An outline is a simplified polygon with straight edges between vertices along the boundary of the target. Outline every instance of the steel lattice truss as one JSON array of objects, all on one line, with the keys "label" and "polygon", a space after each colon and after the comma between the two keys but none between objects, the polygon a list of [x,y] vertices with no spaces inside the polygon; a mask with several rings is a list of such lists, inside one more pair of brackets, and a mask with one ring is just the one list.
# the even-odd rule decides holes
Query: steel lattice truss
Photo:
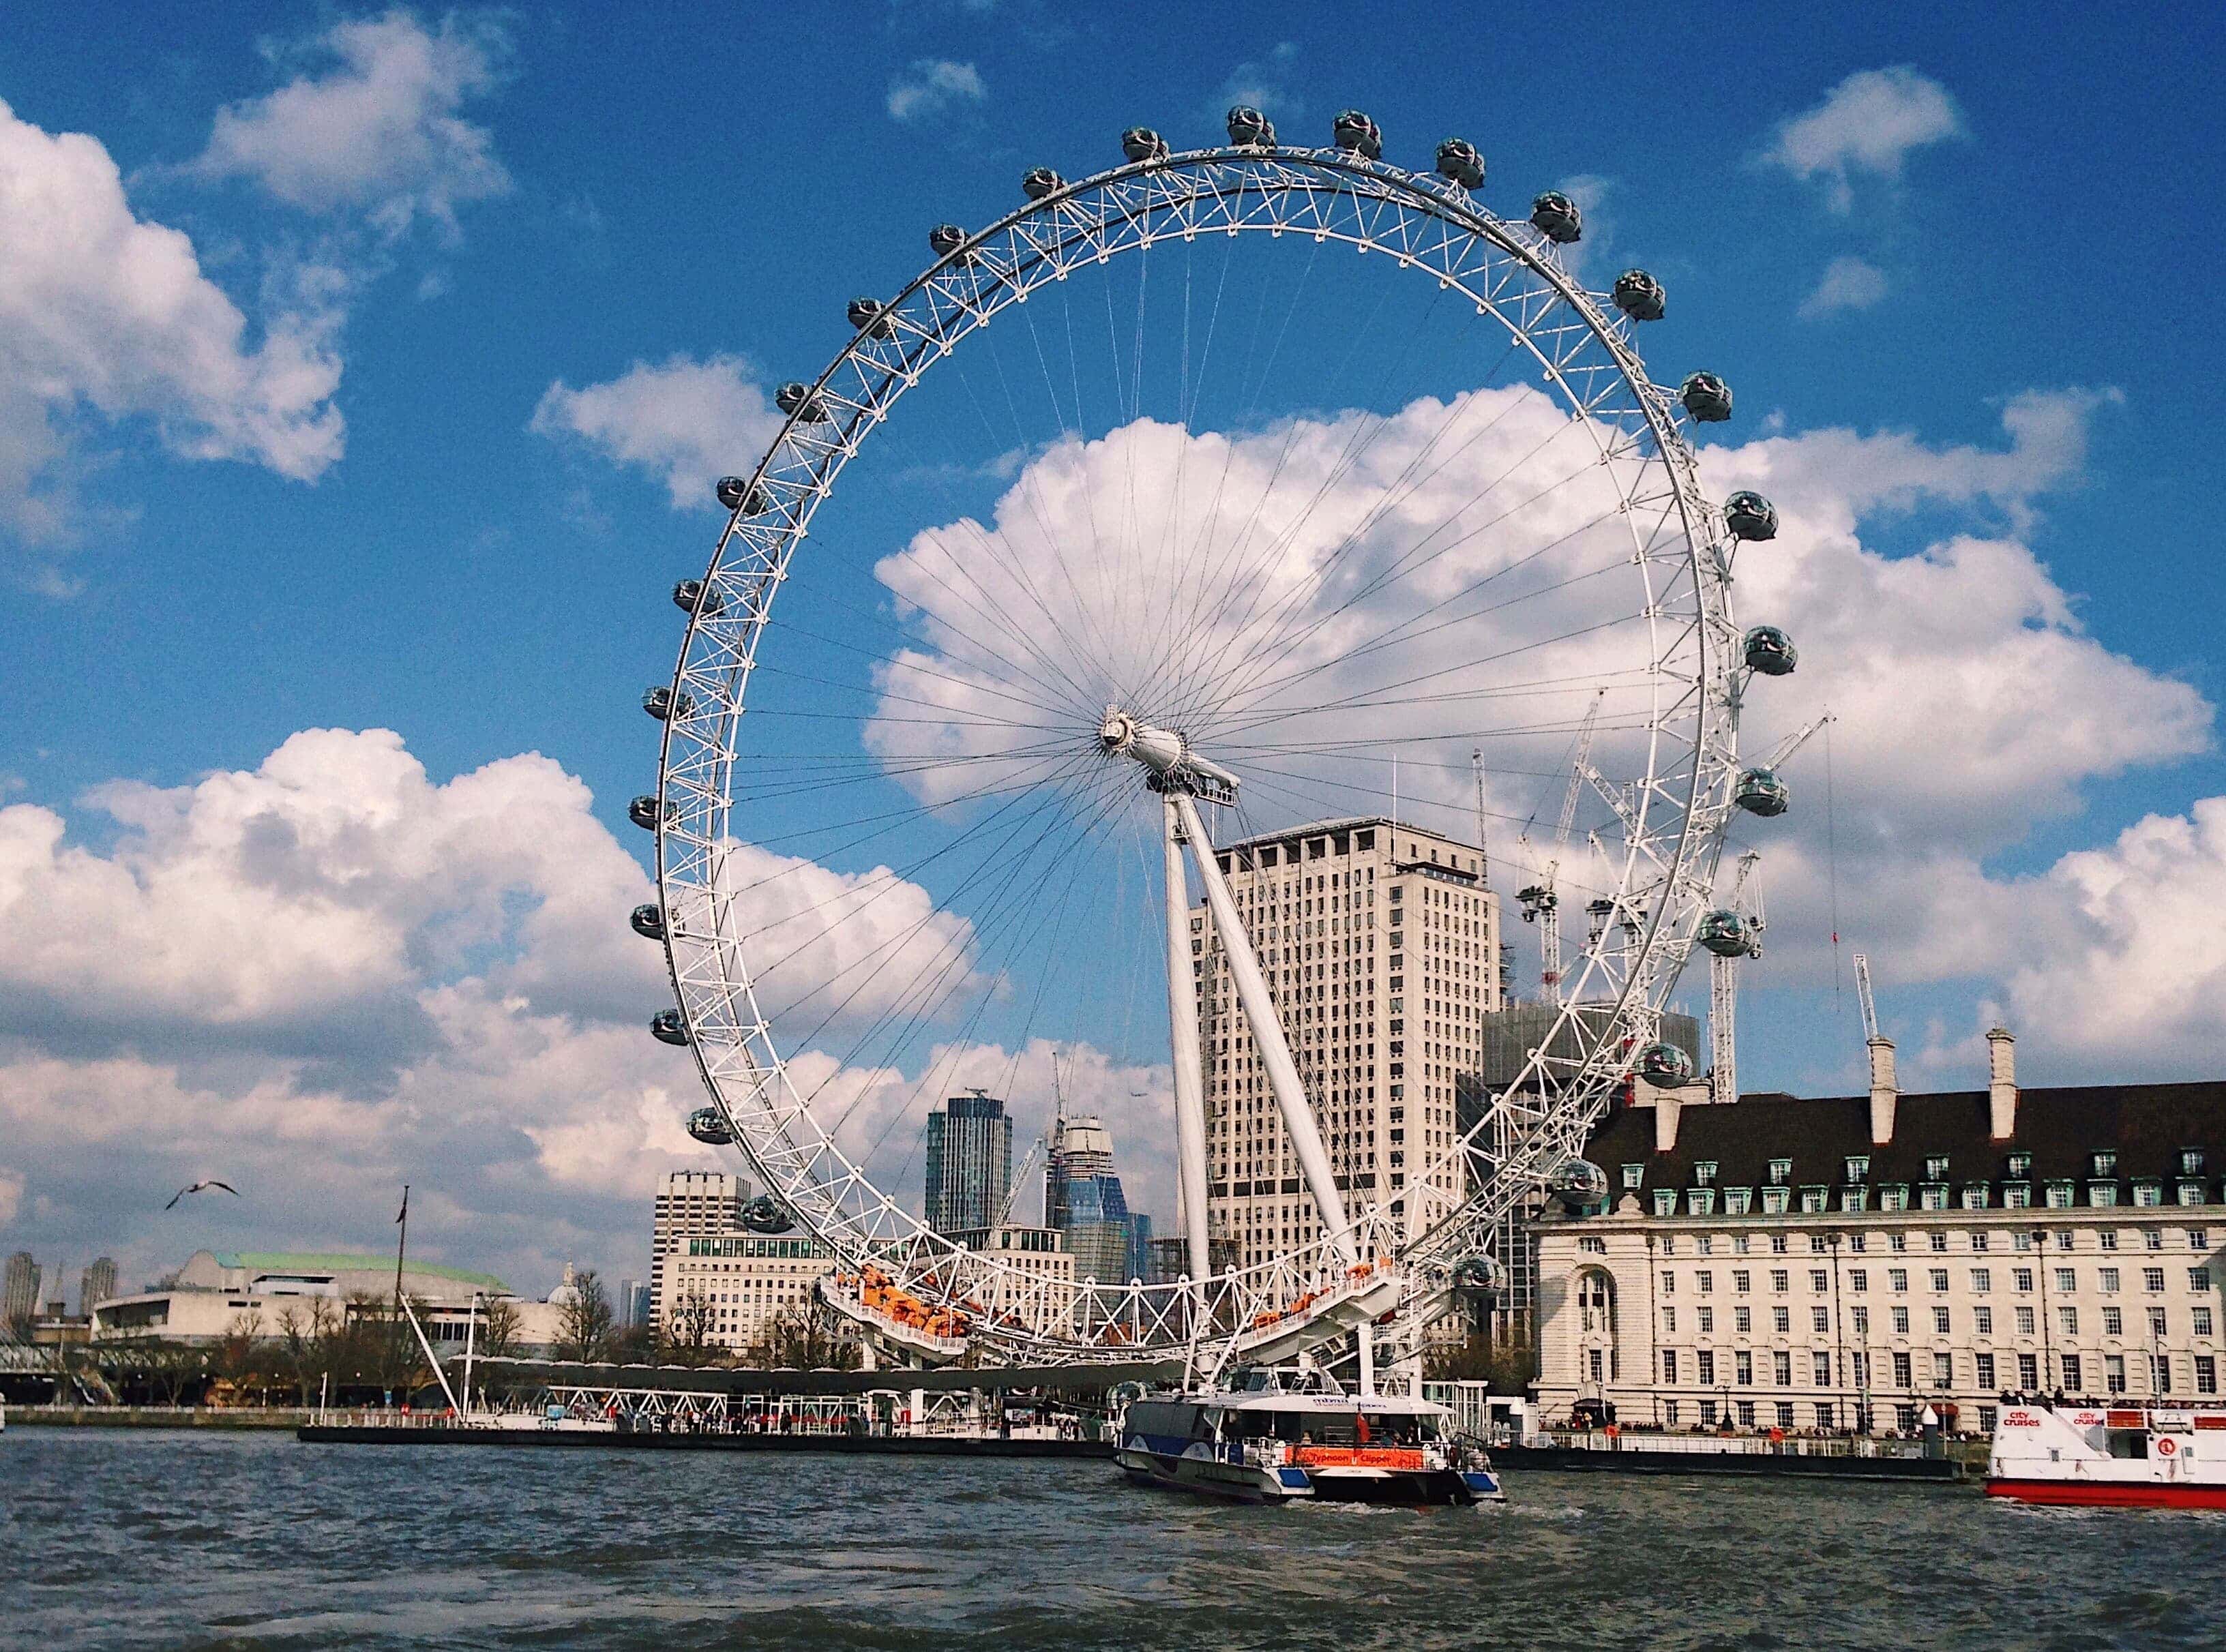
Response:
[{"label": "steel lattice truss", "polygon": [[1460,1140],[1415,1172],[1405,1195],[1353,1213],[1345,1237],[1402,1277],[1411,1322],[1442,1300],[1452,1266],[1489,1249],[1492,1226],[1538,1187],[1564,1180],[1656,1026],[1709,899],[1736,779],[1738,706],[1746,680],[1728,591],[1734,542],[1699,485],[1678,399],[1647,378],[1626,318],[1578,283],[1543,233],[1488,213],[1456,184],[1332,150],[1225,149],[1167,155],[1065,185],[976,235],[914,280],[826,368],[751,478],[749,494],[723,529],[678,660],[662,755],[656,864],[673,983],[700,1074],[747,1160],[782,1202],[852,1270],[871,1262],[928,1302],[958,1304],[983,1294],[993,1274],[1013,1323],[977,1327],[1005,1359],[1065,1361],[1209,1344],[1225,1357],[1256,1318],[1344,1287],[1333,1235],[1259,1266],[1197,1283],[1120,1287],[1006,1274],[996,1257],[967,1254],[900,1209],[816,1123],[758,1005],[741,937],[747,925],[722,867],[736,834],[731,809],[745,694],[787,569],[844,467],[910,387],[1001,311],[1072,272],[1173,239],[1259,232],[1343,243],[1466,298],[1517,346],[1589,436],[1621,497],[1635,563],[1646,588],[1652,699],[1644,760],[1635,776],[1592,778],[1620,823],[1619,945],[1596,940],[1578,964],[1562,1026]]}]

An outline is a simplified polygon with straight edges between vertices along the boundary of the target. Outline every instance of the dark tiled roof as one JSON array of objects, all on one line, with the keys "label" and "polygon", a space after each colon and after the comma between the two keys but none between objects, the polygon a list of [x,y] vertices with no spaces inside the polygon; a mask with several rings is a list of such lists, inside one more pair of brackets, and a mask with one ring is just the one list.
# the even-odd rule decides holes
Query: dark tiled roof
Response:
[{"label": "dark tiled roof", "polygon": [[2090,1154],[2115,1150],[2118,1180],[2177,1179],[2180,1149],[2204,1149],[2205,1176],[2215,1179],[2226,1170],[2226,1082],[2023,1090],[2019,1096],[2013,1137],[2004,1144],[1990,1141],[1989,1097],[1985,1090],[1900,1096],[1891,1144],[1871,1145],[1868,1096],[1802,1100],[1779,1096],[1749,1095],[1733,1106],[1700,1105],[1682,1109],[1676,1146],[1667,1153],[1656,1153],[1653,1109],[1625,1109],[1595,1134],[1587,1156],[1606,1169],[1618,1196],[1623,1191],[1621,1166],[1643,1162],[1645,1189],[1690,1187],[1695,1160],[1714,1160],[1719,1186],[1765,1186],[1771,1160],[1791,1160],[1788,1185],[1841,1185],[1848,1156],[1868,1156],[1870,1185],[1924,1183],[1928,1157],[1948,1156],[1948,1183],[2003,1180],[2007,1153],[2031,1154],[2030,1180],[2071,1179],[2083,1185],[2090,1178]]}]

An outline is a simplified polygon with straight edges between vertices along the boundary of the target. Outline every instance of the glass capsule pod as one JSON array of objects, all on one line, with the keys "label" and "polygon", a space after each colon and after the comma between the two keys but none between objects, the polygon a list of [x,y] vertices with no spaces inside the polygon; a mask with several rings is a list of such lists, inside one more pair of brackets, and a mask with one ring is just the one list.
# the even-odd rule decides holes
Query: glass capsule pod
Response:
[{"label": "glass capsule pod", "polygon": [[664,803],[654,794],[643,794],[632,798],[627,810],[628,818],[637,826],[646,830],[657,830],[661,826],[670,826],[677,820],[677,804]]},{"label": "glass capsule pod", "polygon": [[1616,306],[1634,321],[1649,321],[1663,319],[1666,307],[1666,295],[1661,283],[1647,270],[1632,268],[1618,277],[1612,288],[1612,300]]},{"label": "glass capsule pod", "polygon": [[887,306],[880,300],[868,296],[862,296],[850,300],[845,313],[851,326],[875,339],[886,340],[894,336],[894,327],[886,316]]},{"label": "glass capsule pod", "polygon": [[797,1225],[792,1217],[779,1202],[768,1195],[760,1195],[742,1205],[739,1218],[747,1230],[761,1235],[776,1235],[792,1230]]},{"label": "glass capsule pod", "polygon": [[1022,180],[1023,193],[1031,200],[1040,200],[1058,192],[1065,187],[1064,178],[1053,168],[1040,167],[1030,170]]},{"label": "glass capsule pod", "polygon": [[704,1107],[695,1110],[688,1115],[685,1125],[688,1134],[696,1141],[709,1146],[731,1145],[735,1140],[735,1133],[715,1108]]},{"label": "glass capsule pod", "polygon": [[1749,629],[1744,639],[1744,662],[1757,674],[1779,677],[1793,673],[1798,658],[1793,644],[1784,631],[1773,626],[1759,626]]},{"label": "glass capsule pod", "polygon": [[1697,372],[1688,376],[1681,386],[1679,398],[1689,415],[1697,422],[1714,423],[1728,420],[1732,416],[1733,397],[1730,388],[1719,376],[1708,372]]},{"label": "glass capsule pod", "polygon": [[1274,125],[1262,112],[1250,106],[1240,105],[1229,109],[1226,118],[1227,129],[1231,143],[1242,147],[1274,147],[1276,141]]},{"label": "glass capsule pod", "polygon": [[1741,490],[1730,495],[1722,510],[1727,525],[1734,537],[1743,541],[1767,541],[1775,537],[1779,522],[1775,508],[1765,496],[1749,490]]},{"label": "glass capsule pod", "polygon": [[767,509],[770,504],[763,488],[748,484],[744,479],[730,476],[721,478],[714,490],[721,507],[748,516],[762,515]]},{"label": "glass capsule pod", "polygon": [[957,262],[963,264],[972,263],[973,254],[963,251],[968,238],[965,232],[960,226],[951,224],[942,224],[931,228],[928,238],[932,251],[939,258],[948,258],[958,254]]},{"label": "glass capsule pod", "polygon": [[829,416],[824,402],[816,391],[800,381],[791,381],[781,385],[776,391],[776,404],[782,412],[806,423],[824,423]]},{"label": "glass capsule pod", "polygon": [[1746,956],[1751,950],[1750,938],[1746,924],[1737,912],[1727,909],[1714,909],[1702,917],[1695,936],[1701,948],[1716,956],[1728,958]]},{"label": "glass capsule pod", "polygon": [[1464,1257],[1453,1267],[1452,1278],[1454,1289],[1481,1297],[1496,1297],[1506,1289],[1507,1272],[1496,1257],[1478,1254]]},{"label": "glass capsule pod", "polygon": [[721,612],[722,605],[716,594],[709,591],[704,581],[696,579],[688,579],[677,582],[671,593],[673,603],[685,613],[702,617],[711,617]]},{"label": "glass capsule pod", "polygon": [[1574,1210],[1605,1200],[1609,1188],[1606,1171],[1587,1160],[1578,1159],[1567,1161],[1554,1173],[1550,1184],[1552,1192],[1567,1207]]},{"label": "glass capsule pod", "polygon": [[645,691],[641,702],[645,713],[661,721],[669,721],[677,718],[685,718],[692,709],[692,696],[684,692],[676,696],[668,685],[656,685]]},{"label": "glass capsule pod", "polygon": [[1125,156],[1131,163],[1165,159],[1169,152],[1168,145],[1154,130],[1138,125],[1127,130],[1122,134],[1121,145]]},{"label": "glass capsule pod", "polygon": [[633,908],[629,916],[630,927],[639,936],[655,940],[663,940],[665,935],[665,926],[661,906],[655,903],[645,903]]},{"label": "glass capsule pod", "polygon": [[669,1008],[659,1012],[652,1020],[651,1029],[653,1038],[670,1045],[685,1047],[691,1039],[677,1008]]},{"label": "glass capsule pod", "polygon": [[1694,1062],[1681,1047],[1664,1042],[1656,1042],[1646,1046],[1638,1058],[1638,1071],[1647,1081],[1658,1086],[1673,1087],[1689,1082],[1694,1075]]},{"label": "glass capsule pod", "polygon": [[1554,243],[1560,245],[1574,244],[1580,238],[1582,232],[1582,213],[1577,204],[1567,195],[1558,191],[1547,191],[1534,199],[1530,221]]},{"label": "glass capsule pod", "polygon": [[1790,805],[1790,791],[1784,781],[1767,768],[1752,768],[1741,772],[1734,790],[1734,802],[1739,807],[1759,816],[1774,817],[1784,814]]},{"label": "glass capsule pod", "polygon": [[1481,187],[1485,177],[1485,163],[1479,152],[1466,139],[1449,137],[1441,142],[1436,151],[1436,168],[1440,174],[1465,189],[1472,191]]},{"label": "glass capsule pod", "polygon": [[1339,112],[1334,118],[1332,134],[1334,147],[1356,153],[1371,161],[1381,160],[1382,152],[1380,129],[1368,115],[1358,110],[1349,109]]}]

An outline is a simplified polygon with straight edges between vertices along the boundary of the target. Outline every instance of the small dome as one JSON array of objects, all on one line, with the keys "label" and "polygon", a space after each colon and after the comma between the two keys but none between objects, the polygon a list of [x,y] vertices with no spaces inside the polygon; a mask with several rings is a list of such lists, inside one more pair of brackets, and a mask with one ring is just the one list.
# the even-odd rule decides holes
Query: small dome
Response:
[{"label": "small dome", "polygon": [[814,389],[798,381],[791,381],[781,385],[775,393],[776,404],[782,412],[806,423],[825,423],[829,416],[824,399]]},{"label": "small dome", "polygon": [[1466,190],[1473,191],[1482,187],[1485,175],[1485,163],[1479,152],[1467,140],[1455,137],[1442,140],[1436,151],[1436,168],[1440,174]]},{"label": "small dome", "polygon": [[1530,220],[1554,243],[1562,245],[1574,244],[1580,238],[1582,232],[1582,213],[1576,203],[1567,195],[1558,191],[1549,191],[1536,196]]},{"label": "small dome", "polygon": [[961,252],[968,239],[967,234],[959,226],[944,223],[931,229],[928,238],[932,251],[939,258],[948,258],[957,253],[959,263],[971,263],[972,254]]},{"label": "small dome", "polygon": [[690,1033],[677,1009],[669,1008],[656,1013],[651,1023],[651,1032],[657,1039],[670,1045],[685,1047],[690,1041]]},{"label": "small dome", "polygon": [[880,300],[867,295],[852,299],[847,307],[846,315],[851,327],[877,339],[886,340],[893,336],[894,328],[886,317],[887,306]]},{"label": "small dome", "polygon": [[1689,415],[1697,422],[1714,423],[1728,420],[1732,415],[1733,396],[1729,386],[1718,376],[1707,372],[1698,372],[1688,376],[1681,386],[1678,397]]},{"label": "small dome", "polygon": [[747,516],[762,515],[768,507],[768,501],[763,488],[747,484],[743,479],[730,476],[722,478],[716,486],[716,495],[722,508]]},{"label": "small dome", "polygon": [[684,692],[676,696],[668,685],[656,685],[646,690],[642,697],[642,708],[650,715],[662,721],[670,721],[678,718],[684,719],[692,709],[692,696]]},{"label": "small dome", "polygon": [[1745,922],[1739,914],[1727,909],[1715,909],[1704,914],[1696,931],[1695,939],[1701,947],[1714,956],[1729,958],[1748,956],[1752,950],[1752,941]]},{"label": "small dome", "polygon": [[1786,633],[1775,626],[1759,626],[1747,631],[1744,642],[1744,659],[1748,667],[1761,676],[1781,677],[1793,673],[1797,659],[1796,650]]},{"label": "small dome", "polygon": [[1694,1063],[1681,1047],[1664,1042],[1657,1042],[1645,1047],[1639,1056],[1638,1068],[1639,1074],[1651,1083],[1664,1087],[1672,1087],[1689,1082],[1694,1075]]},{"label": "small dome", "polygon": [[628,818],[637,826],[648,830],[657,830],[661,826],[671,826],[677,820],[677,804],[664,803],[654,794],[642,794],[633,798],[628,806]]},{"label": "small dome", "polygon": [[685,613],[701,617],[711,617],[721,612],[722,605],[715,593],[711,593],[702,580],[688,579],[677,583],[671,591],[673,603]]},{"label": "small dome", "polygon": [[1023,194],[1031,200],[1041,200],[1065,187],[1064,178],[1053,168],[1039,167],[1031,170],[1022,179]]},{"label": "small dome", "polygon": [[735,1134],[716,1108],[705,1107],[692,1111],[686,1119],[685,1128],[689,1134],[696,1141],[709,1146],[731,1145],[735,1140]]},{"label": "small dome", "polygon": [[1231,143],[1237,146],[1274,148],[1276,141],[1274,125],[1258,109],[1241,105],[1230,108],[1226,117],[1226,124]]},{"label": "small dome", "polygon": [[1121,144],[1124,155],[1130,162],[1141,162],[1166,158],[1169,152],[1167,144],[1156,131],[1148,127],[1138,126],[1129,129],[1122,135]]},{"label": "small dome", "polygon": [[1785,783],[1771,770],[1765,768],[1752,768],[1741,772],[1734,790],[1734,802],[1739,807],[1759,816],[1772,817],[1783,815],[1790,806],[1790,791]]},{"label": "small dome", "polygon": [[1649,321],[1661,319],[1665,312],[1665,294],[1662,284],[1646,270],[1633,268],[1618,277],[1612,289],[1612,299],[1617,307],[1635,321]]},{"label": "small dome", "polygon": [[1382,150],[1380,129],[1368,115],[1358,110],[1348,109],[1339,113],[1333,120],[1332,138],[1336,148],[1361,155],[1364,158],[1373,161],[1381,159]]},{"label": "small dome", "polygon": [[661,941],[666,933],[662,907],[655,903],[645,903],[633,908],[629,916],[630,926],[639,936]]},{"label": "small dome", "polygon": [[1767,541],[1775,538],[1778,524],[1778,514],[1770,501],[1757,492],[1744,490],[1733,493],[1726,502],[1723,512],[1727,525],[1734,537],[1743,541]]}]

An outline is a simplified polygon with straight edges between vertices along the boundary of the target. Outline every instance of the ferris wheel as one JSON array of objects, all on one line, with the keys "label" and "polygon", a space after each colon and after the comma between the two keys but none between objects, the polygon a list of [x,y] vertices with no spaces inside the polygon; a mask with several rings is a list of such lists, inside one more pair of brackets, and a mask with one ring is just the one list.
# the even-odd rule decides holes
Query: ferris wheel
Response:
[{"label": "ferris wheel", "polygon": [[[889,297],[849,302],[850,336],[817,377],[779,387],[780,432],[754,469],[718,484],[726,519],[707,571],[674,589],[687,626],[674,674],[643,700],[664,727],[658,787],[629,810],[655,836],[658,899],[633,924],[666,948],[676,998],[652,1030],[691,1052],[710,1098],[690,1129],[738,1150],[766,1186],[752,1225],[808,1230],[838,1258],[826,1298],[913,1356],[1058,1362],[1181,1353],[1219,1361],[1287,1358],[1383,1321],[1414,1329],[1495,1274],[1493,1231],[1542,1187],[1575,1202],[1606,1194],[1582,1146],[1621,1086],[1690,1078],[1690,1059],[1658,1032],[1679,970],[1713,917],[1719,847],[1734,811],[1782,812],[1784,784],[1737,753],[1742,697],[1794,663],[1783,632],[1735,625],[1729,589],[1738,547],[1776,532],[1766,500],[1703,496],[1686,427],[1730,416],[1731,391],[1705,371],[1657,386],[1635,342],[1666,310],[1662,284],[1638,269],[1591,290],[1578,202],[1549,190],[1510,219],[1483,206],[1484,159],[1448,138],[1425,174],[1386,163],[1374,123],[1347,111],[1325,148],[1291,147],[1258,111],[1236,109],[1224,145],[1180,153],[1146,128],[1122,135],[1123,164],[1075,181],[1040,168],[1021,180],[1021,205],[983,228],[933,227],[929,265]],[[1385,918],[1358,887],[1267,907],[1236,886],[1230,846],[1325,820],[1484,826],[1483,781],[1508,822],[1567,785],[1574,779],[1593,854],[1562,885],[1611,915],[1564,976],[1554,1026],[1512,1080],[1387,1147],[1394,1025],[1325,1032],[1314,1008],[1329,958],[1374,957]],[[1166,1136],[1123,1145],[1173,1157],[1182,1266],[1173,1279],[1077,1279],[934,1229],[904,1199],[924,1105],[964,1085],[1012,1087],[1047,1046]],[[1235,1261],[1216,1255],[1208,1213],[1241,1165],[1292,1194],[1307,1215]],[[1269,1139],[1231,1139],[1230,1080],[1200,1022],[1249,1038]],[[1417,1074],[1473,1065],[1474,1018],[1407,1054]],[[1498,975],[1482,924],[1446,964],[1473,987]]]}]

